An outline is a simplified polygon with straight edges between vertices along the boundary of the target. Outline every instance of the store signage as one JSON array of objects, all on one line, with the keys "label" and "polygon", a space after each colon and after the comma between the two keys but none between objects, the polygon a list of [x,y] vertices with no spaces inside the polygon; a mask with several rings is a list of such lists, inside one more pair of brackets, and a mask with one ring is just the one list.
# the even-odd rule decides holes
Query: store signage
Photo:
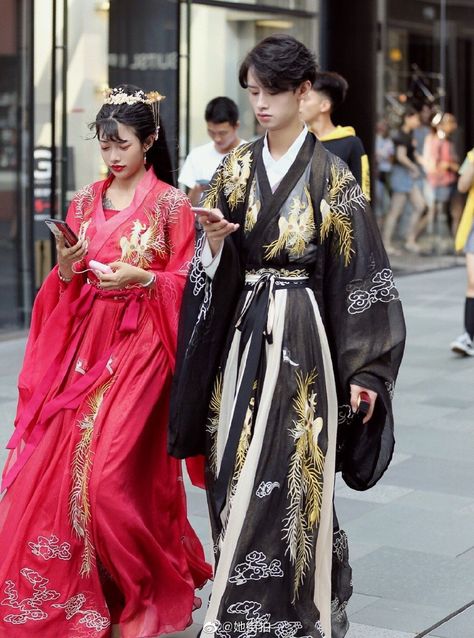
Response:
[{"label": "store signage", "polygon": [[167,97],[161,105],[160,111],[168,145],[174,166],[177,166],[178,132],[178,111],[179,63],[178,49],[179,43],[179,2],[175,0],[141,0],[137,3],[126,0],[110,0],[109,50],[109,85],[113,87],[121,83],[135,84],[146,91],[156,90]]},{"label": "store signage", "polygon": [[50,147],[39,146],[34,149],[34,213],[34,221],[42,221],[51,216],[51,188],[52,166],[52,155]]}]

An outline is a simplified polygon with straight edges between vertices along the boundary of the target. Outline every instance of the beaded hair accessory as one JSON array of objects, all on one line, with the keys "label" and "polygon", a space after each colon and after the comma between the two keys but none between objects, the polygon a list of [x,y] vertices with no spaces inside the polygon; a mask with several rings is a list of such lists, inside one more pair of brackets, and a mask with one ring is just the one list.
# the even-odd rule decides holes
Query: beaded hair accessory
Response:
[{"label": "beaded hair accessory", "polygon": [[158,136],[159,128],[159,107],[160,103],[166,96],[161,95],[158,91],[153,91],[146,93],[142,90],[138,90],[131,94],[127,93],[120,87],[116,88],[109,88],[104,91],[104,104],[117,105],[127,104],[132,105],[139,103],[145,104],[151,108],[153,115],[156,131],[156,136]]}]

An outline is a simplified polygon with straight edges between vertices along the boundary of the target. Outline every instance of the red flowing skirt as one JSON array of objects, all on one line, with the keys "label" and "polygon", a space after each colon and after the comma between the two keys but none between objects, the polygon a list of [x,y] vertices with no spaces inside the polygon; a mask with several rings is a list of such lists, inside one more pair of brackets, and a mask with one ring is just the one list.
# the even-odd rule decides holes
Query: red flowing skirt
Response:
[{"label": "red flowing skirt", "polygon": [[73,409],[60,409],[48,422],[36,448],[0,502],[0,638],[109,637],[112,624],[119,623],[123,638],[144,638],[182,630],[191,622],[192,611],[199,602],[194,593],[212,576],[201,545],[187,519],[185,494],[180,462],[166,454],[168,404],[171,379],[169,362],[145,303],[141,304],[135,331],[120,332],[125,303],[123,297],[103,296],[95,297],[90,310],[80,322],[63,357],[49,394],[44,398],[45,405],[86,376],[89,370],[110,351],[107,367]]}]

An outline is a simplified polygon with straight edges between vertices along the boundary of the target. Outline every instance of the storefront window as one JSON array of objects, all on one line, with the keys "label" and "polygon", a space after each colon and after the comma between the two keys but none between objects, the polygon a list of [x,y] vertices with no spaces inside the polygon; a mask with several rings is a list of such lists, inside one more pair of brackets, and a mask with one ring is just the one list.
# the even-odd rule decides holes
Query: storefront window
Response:
[{"label": "storefront window", "polygon": [[461,2],[454,0],[435,0],[429,3],[418,0],[387,0],[384,50],[383,101],[385,113],[392,125],[397,125],[406,102],[419,106],[424,103],[430,104],[434,111],[448,111],[454,113],[459,123],[455,141],[461,154],[472,147],[474,136],[472,113],[474,105],[474,85],[469,80],[474,74],[474,55],[472,35],[472,26],[474,19],[474,2]]},{"label": "storefront window", "polygon": [[22,326],[27,321],[31,296],[31,266],[29,260],[29,234],[31,223],[27,181],[29,141],[28,68],[31,43],[28,37],[28,3],[15,0],[3,0],[2,5],[2,19],[0,23],[0,331],[10,331]]},{"label": "storefront window", "polygon": [[[250,11],[246,2],[245,9],[229,6],[225,7],[200,4],[192,4],[191,9],[189,42],[187,35],[187,16],[188,6],[183,3],[181,18],[181,59],[189,62],[189,82],[187,87],[187,76],[184,62],[181,74],[181,160],[185,156],[186,150],[209,141],[204,118],[205,105],[216,96],[228,96],[236,102],[240,110],[241,136],[245,139],[252,139],[257,134],[256,121],[249,105],[246,93],[241,88],[238,82],[238,68],[247,51],[263,38],[274,33],[283,32],[295,36],[316,52],[316,32],[317,26],[315,2],[312,2],[314,13],[304,16],[290,12],[280,13],[276,10],[278,3],[272,2],[275,9],[266,11]],[[202,34],[212,32],[212,38],[203,38]],[[189,139],[185,138],[189,127]],[[305,8],[311,3],[307,1]],[[284,6],[288,9],[287,1]]]}]

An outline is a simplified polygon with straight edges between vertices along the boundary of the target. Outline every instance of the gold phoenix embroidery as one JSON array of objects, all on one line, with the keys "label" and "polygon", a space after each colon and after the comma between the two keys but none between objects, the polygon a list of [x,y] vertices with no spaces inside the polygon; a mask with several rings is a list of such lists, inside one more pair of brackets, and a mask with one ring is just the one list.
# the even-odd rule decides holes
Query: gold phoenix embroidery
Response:
[{"label": "gold phoenix embroidery", "polygon": [[122,236],[119,243],[122,251],[120,260],[142,268],[149,268],[156,256],[164,257],[172,252],[172,247],[168,239],[166,228],[166,223],[176,223],[178,219],[178,211],[186,200],[185,196],[176,189],[171,189],[158,197],[151,212],[147,211],[148,224],[144,223],[137,219],[133,222],[130,237]]},{"label": "gold phoenix embroidery", "polygon": [[[352,246],[353,240],[353,229],[350,215],[359,207],[365,209],[367,201],[365,196],[349,170],[341,163],[334,161],[329,169],[331,174],[329,196],[329,205],[324,199],[321,203],[321,210],[323,214],[323,220],[321,226],[321,238],[323,242],[327,237],[332,229],[337,236],[339,254],[343,256],[345,267],[350,263],[354,250]],[[329,206],[329,213],[325,210]]]},{"label": "gold phoenix embroidery", "polygon": [[244,231],[248,234],[254,227],[257,221],[258,216],[261,208],[261,203],[257,197],[257,186],[256,181],[257,180],[253,179],[249,194],[248,208],[247,208]]},{"label": "gold phoenix embroidery", "polygon": [[206,426],[206,430],[210,436],[211,446],[209,457],[209,466],[214,476],[217,476],[217,435],[222,397],[222,388],[223,380],[222,373],[219,373],[215,380],[210,402],[208,420]]},{"label": "gold phoenix embroidery", "polygon": [[110,380],[92,392],[87,401],[88,413],[84,415],[77,425],[82,432],[81,437],[75,448],[72,465],[72,485],[69,500],[69,515],[74,532],[84,543],[80,575],[84,577],[90,574],[94,560],[94,548],[91,539],[89,525],[91,516],[89,496],[89,480],[92,467],[92,453],[91,448],[94,425],[105,394],[113,382]]},{"label": "gold phoenix embroidery", "polygon": [[234,210],[236,206],[244,201],[247,184],[250,174],[252,162],[252,153],[250,150],[251,143],[241,145],[232,151],[221,163],[214,177],[203,201],[202,206],[209,208],[217,207],[219,199],[219,194],[223,191],[231,210]]},{"label": "gold phoenix embroidery", "polygon": [[303,582],[309,566],[314,549],[313,544],[313,529],[319,522],[322,498],[324,462],[324,455],[318,444],[318,437],[323,427],[322,417],[316,417],[317,400],[316,393],[312,390],[317,374],[314,370],[305,376],[300,372],[296,371],[297,391],[293,404],[297,419],[293,421],[293,428],[289,431],[295,442],[295,448],[290,463],[288,477],[288,492],[289,504],[287,508],[288,515],[283,522],[283,540],[287,541],[291,561],[295,566],[293,590],[293,603],[297,599],[299,588]]},{"label": "gold phoenix embroidery", "polygon": [[282,216],[279,220],[279,237],[274,242],[264,247],[266,248],[265,259],[271,259],[277,256],[280,251],[286,248],[292,257],[300,257],[303,255],[307,245],[314,235],[315,229],[314,217],[312,204],[308,186],[304,185],[304,192],[305,198],[293,197],[288,216],[288,218]]}]

